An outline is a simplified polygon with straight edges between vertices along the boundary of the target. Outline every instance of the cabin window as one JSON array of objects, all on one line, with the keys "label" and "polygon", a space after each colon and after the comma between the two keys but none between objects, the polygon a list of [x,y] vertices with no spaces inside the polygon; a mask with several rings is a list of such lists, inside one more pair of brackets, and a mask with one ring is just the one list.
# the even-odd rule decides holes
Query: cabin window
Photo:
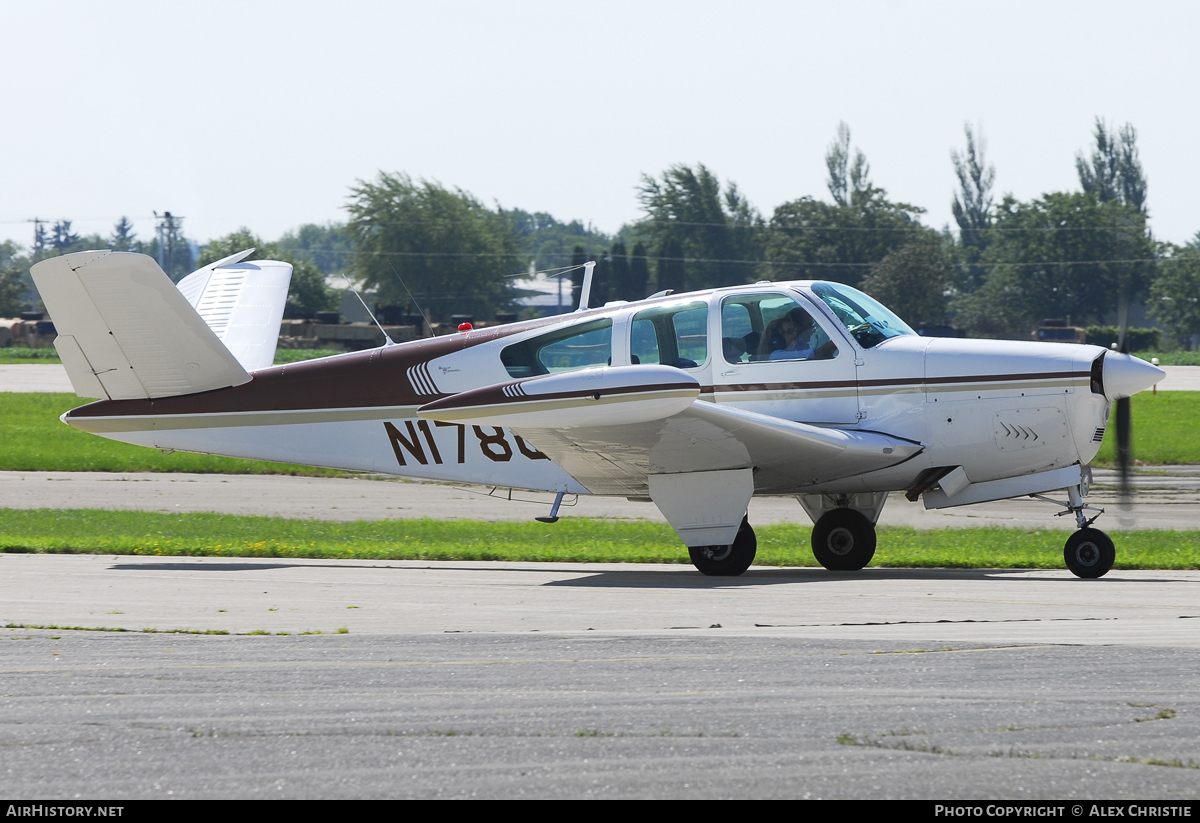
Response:
[{"label": "cabin window", "polygon": [[828,335],[806,310],[794,298],[777,294],[752,294],[727,298],[722,305],[722,326],[721,335],[723,354],[727,362],[732,364],[763,361],[829,359],[837,356],[838,350]]},{"label": "cabin window", "polygon": [[606,318],[553,331],[506,347],[501,351],[501,360],[509,374],[515,378],[543,375],[597,366],[605,366],[611,362],[612,339],[612,319]]},{"label": "cabin window", "polygon": [[648,309],[634,315],[631,328],[630,362],[634,364],[662,364],[686,369],[697,368],[707,361],[707,329],[708,307],[703,301],[685,304]]}]

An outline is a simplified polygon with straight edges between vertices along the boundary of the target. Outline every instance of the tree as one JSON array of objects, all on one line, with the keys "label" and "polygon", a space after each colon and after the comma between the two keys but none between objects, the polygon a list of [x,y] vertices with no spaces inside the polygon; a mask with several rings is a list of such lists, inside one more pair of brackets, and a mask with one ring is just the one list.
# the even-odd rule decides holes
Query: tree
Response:
[{"label": "tree", "polygon": [[678,163],[668,168],[659,179],[644,175],[637,191],[648,220],[647,231],[661,258],[665,256],[676,260],[678,267],[668,272],[668,278],[678,281],[679,287],[698,288],[736,285],[753,279],[761,252],[762,218],[731,181],[722,191],[719,178],[700,163],[694,168]]},{"label": "tree", "polygon": [[0,318],[10,318],[17,317],[22,309],[22,296],[25,290],[25,284],[22,277],[22,270],[13,264],[0,267]]},{"label": "tree", "polygon": [[954,288],[957,275],[951,258],[946,252],[943,239],[934,232],[930,231],[916,237],[903,246],[890,252],[880,261],[872,266],[870,275],[862,281],[862,289],[889,307],[913,327],[943,324],[946,320],[947,296]]},{"label": "tree", "polygon": [[529,213],[518,208],[500,211],[511,222],[513,234],[521,257],[534,262],[537,269],[552,269],[567,265],[572,257],[574,245],[582,247],[585,253],[598,256],[599,250],[609,248],[612,238],[576,220],[565,223],[544,212]]},{"label": "tree", "polygon": [[829,175],[827,186],[834,201],[838,206],[849,207],[856,200],[867,194],[871,188],[869,177],[869,167],[864,154],[860,149],[855,148],[853,166],[849,165],[850,157],[850,130],[846,122],[840,122],[837,131],[837,139],[828,147],[825,159]]},{"label": "tree", "polygon": [[353,245],[348,236],[345,225],[330,223],[324,225],[305,224],[294,230],[286,232],[273,244],[278,253],[289,252],[298,257],[309,257],[323,274],[341,273],[350,267],[353,254]]},{"label": "tree", "polygon": [[833,280],[855,286],[869,273],[870,267],[904,244],[916,234],[927,231],[916,218],[925,211],[916,206],[888,201],[886,190],[874,186],[869,179],[869,166],[861,150],[854,149],[852,164],[849,129],[843,122],[838,129],[838,137],[826,152],[826,163],[829,173],[828,187],[834,202],[829,204],[807,196],[778,206],[768,224],[766,254],[775,273],[788,278]]},{"label": "tree", "polygon": [[1166,245],[1158,267],[1159,271],[1149,290],[1149,307],[1151,315],[1178,339],[1188,339],[1200,334],[1200,249],[1193,245],[1182,247]]},{"label": "tree", "polygon": [[658,290],[671,290],[677,293],[685,291],[686,272],[684,267],[683,248],[681,243],[674,239],[667,239],[661,248],[656,263],[656,277]]},{"label": "tree", "polygon": [[1146,214],[1114,200],[1103,202],[1093,193],[1050,193],[1025,204],[1007,196],[997,209],[992,241],[981,260],[991,273],[976,292],[962,295],[954,302],[961,318],[975,333],[987,336],[1027,337],[1034,325],[1043,318],[1070,318],[1078,324],[1102,320],[1117,309],[1120,295],[1133,296],[1143,291],[1149,280],[1155,250],[1146,228]]},{"label": "tree", "polygon": [[504,214],[489,210],[462,189],[449,190],[431,181],[414,182],[407,174],[380,173],[373,183],[361,182],[352,189],[347,232],[356,249],[352,270],[365,284],[376,288],[381,302],[402,305],[411,304],[410,292],[435,319],[455,314],[485,314],[511,304],[511,286],[507,276],[522,270],[510,222]]},{"label": "tree", "polygon": [[131,222],[123,215],[113,228],[113,232],[108,242],[108,247],[114,251],[137,251],[141,245],[137,240]]},{"label": "tree", "polygon": [[961,156],[957,150],[951,150],[951,158],[960,187],[953,200],[952,211],[960,230],[962,246],[982,250],[987,244],[986,230],[992,226],[992,188],[995,176],[994,166],[987,164],[985,156],[986,142],[981,134],[977,140],[969,124],[964,126],[966,141],[966,150]]},{"label": "tree", "polygon": [[60,220],[53,224],[51,245],[54,250],[60,254],[68,253],[81,239],[79,235],[72,232],[71,227],[72,221],[68,220]]},{"label": "tree", "polygon": [[634,244],[630,261],[630,291],[632,300],[641,299],[647,296],[649,279],[650,276],[646,245],[640,241]]},{"label": "tree", "polygon": [[1085,158],[1081,151],[1076,157],[1076,166],[1081,185],[1085,192],[1094,194],[1101,202],[1116,201],[1145,214],[1146,182],[1136,146],[1136,131],[1128,122],[1117,134],[1110,130],[1102,119],[1097,117],[1095,123],[1094,139],[1095,143],[1090,157]]},{"label": "tree", "polygon": [[284,312],[284,318],[312,318],[317,311],[331,310],[335,304],[335,293],[325,284],[324,277],[314,261],[309,257],[261,240],[248,229],[244,227],[237,231],[211,241],[202,248],[197,264],[199,268],[252,247],[257,251],[247,259],[252,261],[270,259],[291,263],[293,268],[288,297]]},{"label": "tree", "polygon": [[638,292],[632,280],[632,275],[630,264],[625,245],[621,241],[617,241],[612,244],[611,253],[610,298],[629,301],[642,299],[645,295]]}]

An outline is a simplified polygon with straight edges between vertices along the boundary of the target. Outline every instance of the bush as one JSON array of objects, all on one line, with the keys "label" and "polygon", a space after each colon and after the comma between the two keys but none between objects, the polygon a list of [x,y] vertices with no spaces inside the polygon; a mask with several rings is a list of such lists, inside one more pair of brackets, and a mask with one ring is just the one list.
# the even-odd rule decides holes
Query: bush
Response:
[{"label": "bush", "polygon": [[[1160,330],[1152,328],[1128,328],[1127,333],[1129,351],[1156,351],[1161,347]],[[1114,326],[1086,326],[1087,343],[1109,348],[1119,340],[1119,328]]]}]

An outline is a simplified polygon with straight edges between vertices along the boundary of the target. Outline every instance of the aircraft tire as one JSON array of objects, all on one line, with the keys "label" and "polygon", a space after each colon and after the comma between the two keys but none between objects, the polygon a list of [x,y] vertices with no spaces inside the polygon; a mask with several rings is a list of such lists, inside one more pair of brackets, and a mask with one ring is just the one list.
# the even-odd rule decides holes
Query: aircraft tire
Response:
[{"label": "aircraft tire", "polygon": [[1111,569],[1115,562],[1115,547],[1110,537],[1100,529],[1087,528],[1074,532],[1067,541],[1064,548],[1064,558],[1067,568],[1078,577],[1088,579],[1095,579],[1103,576]]},{"label": "aircraft tire", "polygon": [[711,546],[689,547],[688,551],[693,565],[703,574],[711,576],[738,576],[745,572],[752,563],[756,555],[757,541],[755,534],[746,517],[744,518],[733,543],[728,546]]},{"label": "aircraft tire", "polygon": [[815,558],[825,569],[841,571],[857,571],[866,566],[872,559],[876,548],[876,535],[874,526],[864,515],[852,509],[840,508],[827,512],[817,520],[812,533],[812,547]]}]

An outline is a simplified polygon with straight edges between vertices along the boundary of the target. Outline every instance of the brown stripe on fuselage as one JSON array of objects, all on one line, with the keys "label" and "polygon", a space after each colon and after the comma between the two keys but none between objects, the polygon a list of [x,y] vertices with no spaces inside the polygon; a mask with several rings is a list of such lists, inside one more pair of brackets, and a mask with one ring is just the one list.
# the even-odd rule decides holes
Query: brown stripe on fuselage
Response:
[{"label": "brown stripe on fuselage", "polygon": [[417,395],[405,374],[408,368],[448,354],[562,320],[560,316],[474,331],[468,334],[453,334],[293,364],[280,365],[254,372],[251,381],[243,385],[196,394],[150,400],[101,400],[68,412],[68,418],[123,416],[141,416],[383,407],[388,406],[418,406],[444,395]]},{"label": "brown stripe on fuselage", "polygon": [[909,386],[918,388],[933,385],[1041,381],[1063,379],[1075,379],[1090,378],[1090,372],[1039,372],[995,375],[967,375],[943,377],[916,377],[873,379],[857,381],[853,380],[809,382],[744,383],[706,386],[701,389],[703,393],[785,391],[814,391],[856,387],[862,389]]}]

